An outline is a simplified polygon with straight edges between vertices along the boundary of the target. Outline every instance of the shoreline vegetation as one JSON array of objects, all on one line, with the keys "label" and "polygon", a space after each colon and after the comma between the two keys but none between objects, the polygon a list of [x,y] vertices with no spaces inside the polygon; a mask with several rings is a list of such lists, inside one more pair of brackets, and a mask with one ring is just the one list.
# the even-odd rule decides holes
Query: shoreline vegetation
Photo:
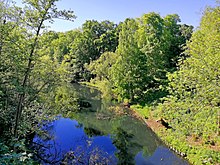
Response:
[{"label": "shoreline vegetation", "polygon": [[[128,18],[117,24],[108,20],[103,21],[87,20],[80,29],[75,29],[65,32],[48,31],[46,23],[53,23],[54,19],[60,19],[70,21],[74,21],[76,17],[72,10],[59,10],[56,6],[57,0],[24,0],[24,7],[19,7],[12,1],[2,0],[0,4],[0,115],[0,160],[5,164],[34,164],[32,152],[28,149],[26,135],[38,131],[38,124],[59,114],[67,115],[78,111],[84,104],[72,87],[70,83],[94,84],[102,93],[104,98],[112,98],[111,101],[121,103],[126,107],[134,110],[137,117],[145,120],[164,142],[181,155],[189,160],[191,164],[220,165],[220,97],[219,93],[220,89],[220,4],[218,0],[215,7],[208,7],[204,10],[200,25],[197,29],[190,25],[182,23],[179,14],[171,14],[164,16],[154,12],[144,14],[138,18]],[[120,113],[124,113],[117,109]]]},{"label": "shoreline vegetation", "polygon": [[[144,120],[149,127],[173,150],[193,164],[212,164],[219,165],[220,161],[220,97],[219,93],[220,71],[220,34],[219,30],[220,6],[212,8],[207,8],[204,12],[199,28],[192,32],[188,28],[187,31],[176,33],[178,28],[182,29],[177,22],[176,16],[172,15],[162,18],[154,13],[146,14],[137,21],[133,20],[127,20],[120,26],[119,42],[116,53],[104,53],[96,60],[84,66],[95,76],[89,80],[92,85],[97,87],[105,96],[110,96],[118,102],[130,107],[135,112],[135,116]],[[170,29],[171,22],[173,31],[159,33],[158,22],[167,20],[172,21],[160,28]],[[164,45],[161,41],[166,42],[167,32],[171,35],[169,39],[170,44]],[[150,31],[149,27],[143,26],[143,22],[153,27],[154,31]],[[180,34],[185,34],[185,39],[181,39],[177,37]],[[157,22],[150,22],[151,18]],[[176,45],[177,41],[181,43]]]},{"label": "shoreline vegetation", "polygon": [[[153,131],[164,143],[166,145],[174,152],[182,158],[186,160],[191,164],[200,165],[202,164],[219,165],[219,161],[220,159],[219,155],[220,149],[220,145],[216,146],[211,145],[213,144],[208,144],[208,145],[198,139],[193,139],[193,137],[189,137],[186,139],[180,137],[176,137],[175,134],[172,134],[172,129],[167,129],[165,124],[164,126],[160,121],[162,119],[156,114],[158,113],[154,111],[155,107],[151,106],[147,107],[148,106],[142,106],[138,104],[129,106],[128,107],[127,102],[124,102],[118,105],[117,105],[110,110],[116,110],[116,113],[124,113],[122,112],[121,112],[123,108],[127,109],[129,114],[145,123],[145,125]],[[80,84],[100,90],[99,86],[98,84],[94,84],[87,82],[81,82]]]},{"label": "shoreline vegetation", "polygon": [[[165,126],[160,123],[157,122],[158,117],[154,117],[152,113],[147,112],[145,112],[149,114],[149,116],[143,115],[143,112],[140,113],[140,107],[136,109],[137,105],[133,105],[135,106],[131,106],[130,110],[136,113],[134,114],[143,121],[144,121],[147,126],[154,132],[155,132],[158,137],[172,150],[180,156],[188,161],[193,164],[214,164],[219,165],[219,158],[220,146],[217,146],[213,147],[212,145],[206,146],[204,146],[203,142],[192,139],[194,137],[190,137],[187,139],[177,137],[176,138],[174,134],[172,134],[172,130],[168,130]],[[141,109],[144,110],[144,108]]]}]

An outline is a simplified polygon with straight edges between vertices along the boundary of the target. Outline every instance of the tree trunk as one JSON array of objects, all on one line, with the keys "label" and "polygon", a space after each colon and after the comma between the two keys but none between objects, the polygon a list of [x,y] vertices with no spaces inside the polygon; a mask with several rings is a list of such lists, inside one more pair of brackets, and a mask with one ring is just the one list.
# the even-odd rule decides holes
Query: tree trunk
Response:
[{"label": "tree trunk", "polygon": [[21,94],[18,95],[18,104],[16,110],[15,124],[14,131],[14,136],[17,137],[18,137],[18,128],[22,112],[25,97],[26,89],[25,89],[27,85],[28,78],[32,68],[31,64],[33,60],[34,53],[38,40],[40,33],[41,28],[43,24],[45,17],[49,8],[45,11],[45,12],[39,25],[37,29],[37,33],[36,33],[35,37],[31,50],[29,57],[26,71],[24,75],[24,80],[23,78],[22,86],[21,84],[23,90]]}]

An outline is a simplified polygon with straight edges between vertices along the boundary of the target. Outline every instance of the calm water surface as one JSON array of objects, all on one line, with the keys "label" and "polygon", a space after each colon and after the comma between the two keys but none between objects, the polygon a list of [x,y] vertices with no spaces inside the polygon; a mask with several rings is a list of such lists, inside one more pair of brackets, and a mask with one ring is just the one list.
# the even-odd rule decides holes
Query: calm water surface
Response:
[{"label": "calm water surface", "polygon": [[155,134],[140,121],[128,115],[118,115],[108,110],[112,103],[106,100],[102,99],[99,91],[87,87],[74,84],[73,87],[77,94],[83,101],[91,103],[91,107],[86,108],[78,113],[70,113],[69,118],[65,118],[60,115],[57,119],[52,122],[45,122],[43,125],[42,130],[48,134],[36,135],[33,140],[33,147],[36,151],[36,155],[35,158],[42,164],[52,164],[56,165],[61,164],[72,164],[76,165],[84,164],[88,165],[99,164],[111,165],[118,164],[157,165],[187,165],[188,163],[169,150],[155,135]]}]

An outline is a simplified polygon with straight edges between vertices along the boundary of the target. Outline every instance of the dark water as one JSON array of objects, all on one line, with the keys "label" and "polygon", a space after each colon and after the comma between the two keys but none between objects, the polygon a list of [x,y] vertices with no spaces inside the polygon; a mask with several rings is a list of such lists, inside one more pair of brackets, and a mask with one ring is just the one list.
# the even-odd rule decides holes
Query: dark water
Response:
[{"label": "dark water", "polygon": [[40,161],[41,164],[72,164],[76,165],[85,164],[101,164],[109,165],[120,164],[154,165],[182,165],[189,164],[177,156],[166,147],[163,144],[155,135],[155,134],[140,121],[128,115],[117,115],[107,109],[111,104],[111,102],[101,99],[101,95],[97,90],[74,84],[73,89],[77,91],[80,98],[85,101],[91,103],[92,106],[84,109],[78,113],[69,113],[66,118],[60,116],[52,122],[45,122],[42,130],[48,134],[36,135],[33,140],[33,147],[36,151],[36,159]]}]

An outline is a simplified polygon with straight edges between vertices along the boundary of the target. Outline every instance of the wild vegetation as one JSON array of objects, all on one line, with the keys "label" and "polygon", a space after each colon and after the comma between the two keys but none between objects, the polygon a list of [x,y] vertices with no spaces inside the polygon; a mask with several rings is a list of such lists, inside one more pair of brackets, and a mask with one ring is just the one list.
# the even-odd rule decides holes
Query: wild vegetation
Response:
[{"label": "wild vegetation", "polygon": [[[163,98],[163,102],[156,107],[156,109],[161,117],[166,118],[175,130],[171,135],[177,138],[181,138],[187,144],[181,145],[183,152],[189,152],[189,156],[192,162],[199,164],[206,162],[212,164],[220,162],[219,152],[220,140],[219,132],[220,130],[220,97],[219,93],[220,89],[219,83],[220,63],[220,47],[219,43],[220,39],[219,27],[220,7],[215,8],[207,8],[201,21],[200,28],[194,32],[190,42],[187,44],[187,48],[185,52],[188,56],[185,60],[180,61],[180,63],[178,71],[168,75],[169,81],[169,96]],[[196,154],[191,153],[188,149],[189,146],[188,141],[190,141],[191,145],[198,143]],[[168,141],[175,144],[169,137]]]},{"label": "wild vegetation", "polygon": [[[65,56],[60,60],[53,52],[53,57],[48,53],[50,44],[49,41],[59,35],[54,33],[45,33],[43,30],[45,21],[53,21],[53,18],[60,18],[70,20],[74,20],[75,17],[72,11],[59,11],[55,5],[56,0],[41,1],[35,0],[26,0],[24,8],[16,7],[15,5],[6,3],[8,1],[0,1],[0,29],[1,33],[0,42],[0,108],[1,116],[0,114],[1,156],[1,162],[15,164],[24,157],[27,164],[30,163],[28,158],[23,139],[35,131],[38,121],[43,119],[47,110],[53,111],[58,103],[57,99],[52,99],[50,100],[48,96],[57,95],[61,89],[60,84],[68,79],[68,65],[70,64],[65,63]],[[21,155],[22,152],[26,154]],[[47,102],[49,100],[52,102]]]},{"label": "wild vegetation", "polygon": [[81,28],[62,33],[46,30],[45,21],[53,22],[53,19],[59,18],[72,21],[76,18],[72,11],[58,10],[55,4],[57,0],[25,0],[25,5],[22,9],[12,3],[8,4],[4,1],[0,1],[0,110],[0,158],[3,163],[22,164],[32,164],[30,151],[25,147],[27,136],[36,131],[38,123],[48,117],[52,119],[54,115],[71,111],[76,111],[79,107],[75,103],[79,102],[78,97],[69,87],[68,82],[88,82],[98,87],[105,96],[110,96],[119,102],[136,105],[134,109],[145,118],[161,118],[167,121],[172,128],[168,130],[163,129],[156,131],[167,143],[181,151],[194,164],[216,164],[220,162],[219,152],[220,140],[220,88],[219,84],[220,74],[220,7],[207,8],[204,13],[199,28],[194,31],[192,26],[183,24],[177,14],[168,15],[164,17],[152,12],[135,19],[127,19],[117,25],[109,20],[100,22],[93,20],[86,21]]}]

